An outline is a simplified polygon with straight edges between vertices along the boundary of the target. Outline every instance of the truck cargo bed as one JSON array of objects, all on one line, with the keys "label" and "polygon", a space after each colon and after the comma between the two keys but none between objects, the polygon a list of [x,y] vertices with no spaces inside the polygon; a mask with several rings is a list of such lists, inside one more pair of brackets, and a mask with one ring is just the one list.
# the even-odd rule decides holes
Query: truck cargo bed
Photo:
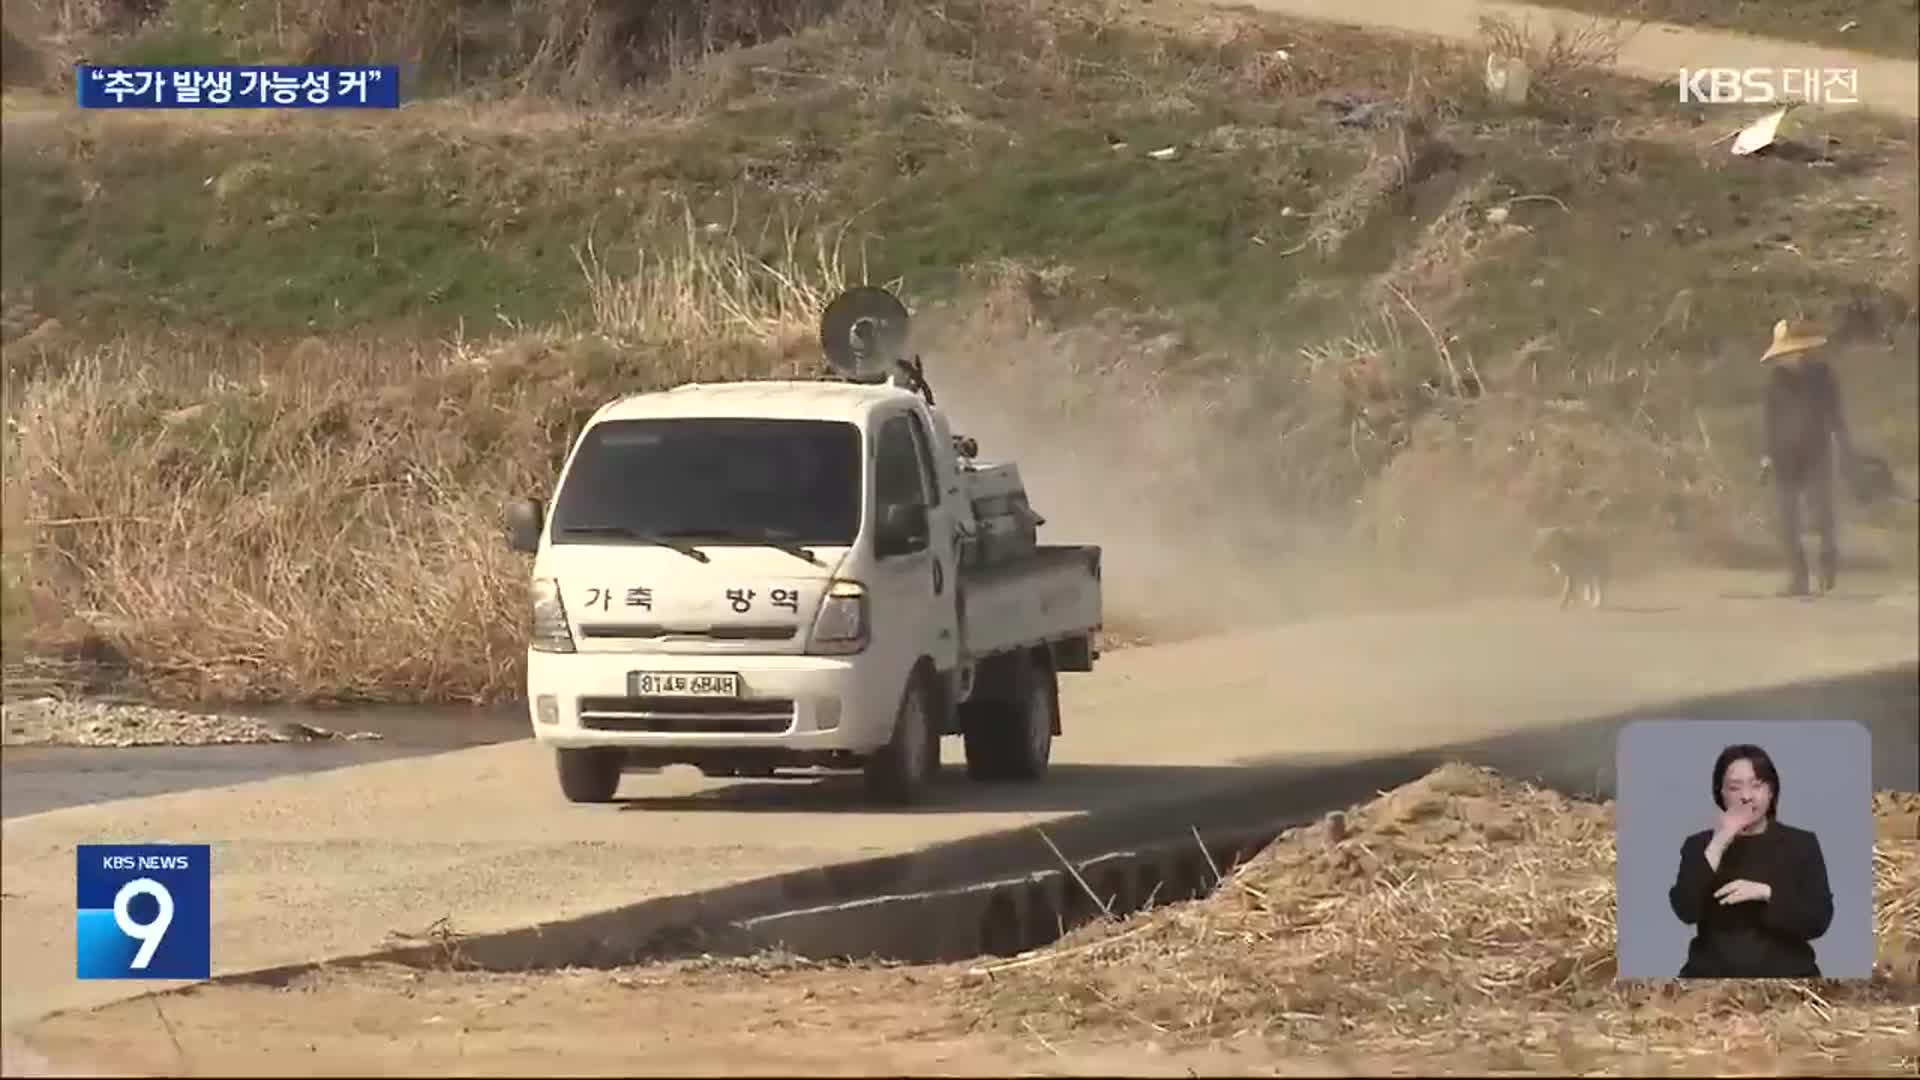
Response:
[{"label": "truck cargo bed", "polygon": [[959,583],[962,605],[961,647],[963,655],[974,660],[1014,649],[1090,634],[1102,622],[1101,547],[1086,545],[1041,546],[1028,555],[1006,563],[964,570]]}]

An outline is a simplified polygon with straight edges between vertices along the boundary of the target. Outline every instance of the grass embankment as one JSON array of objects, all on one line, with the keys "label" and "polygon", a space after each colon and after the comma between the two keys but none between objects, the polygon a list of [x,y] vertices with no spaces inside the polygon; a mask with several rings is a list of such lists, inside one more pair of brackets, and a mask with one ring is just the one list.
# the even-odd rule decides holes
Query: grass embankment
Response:
[{"label": "grass embankment", "polygon": [[1547,6],[1611,17],[1731,31],[1909,60],[1920,59],[1920,5],[1911,0],[1796,0],[1792,3],[1775,3],[1768,0],[1541,0]]},{"label": "grass embankment", "polygon": [[1920,884],[1920,838],[1913,832],[1920,796],[1886,791],[1874,796],[1881,830],[1873,857],[1876,964],[1872,980],[1617,981],[1614,807],[1520,784],[1481,769],[1450,765],[1310,828],[1297,829],[1225,876],[1214,896],[1076,930],[1037,959],[1015,960],[969,988],[968,1000],[1002,1027],[1045,1038],[1086,1040],[1108,1031],[1170,1047],[1238,1040],[1258,1045],[1317,1048],[1337,1070],[1363,1076],[1372,1062],[1420,1063],[1449,1071],[1592,1075],[1807,1072],[1816,1074],[1905,1075],[1914,1069],[1913,1004],[1920,985],[1920,927],[1913,915]]},{"label": "grass embankment", "polygon": [[[1089,421],[1168,437],[1130,440],[1137,504],[1154,504],[1192,540],[1309,519],[1340,535],[1339,545],[1462,579],[1503,571],[1528,524],[1595,516],[1650,540],[1724,552],[1765,533],[1753,474],[1757,355],[1773,318],[1807,313],[1843,324],[1863,440],[1901,465],[1915,459],[1911,249],[1895,208],[1913,192],[1912,144],[1861,118],[1810,121],[1841,139],[1837,167],[1727,157],[1708,128],[1650,89],[1603,81],[1566,58],[1544,67],[1535,104],[1512,111],[1485,101],[1472,54],[1217,11],[1136,20],[1099,6],[855,4],[803,30],[621,89],[551,79],[515,101],[481,100],[504,81],[379,117],[91,116],[9,107],[4,156],[8,536],[32,538],[10,593],[9,649],[47,677],[76,679],[83,652],[135,686],[176,696],[495,698],[517,687],[525,563],[502,548],[497,513],[507,495],[544,491],[579,419],[610,395],[675,382],[805,368],[819,302],[848,279],[898,280],[928,318],[930,360],[1010,384],[1021,420],[1087,446]],[[1369,124],[1341,123],[1333,94],[1379,104]],[[146,47],[179,27],[163,17],[113,47]]]}]

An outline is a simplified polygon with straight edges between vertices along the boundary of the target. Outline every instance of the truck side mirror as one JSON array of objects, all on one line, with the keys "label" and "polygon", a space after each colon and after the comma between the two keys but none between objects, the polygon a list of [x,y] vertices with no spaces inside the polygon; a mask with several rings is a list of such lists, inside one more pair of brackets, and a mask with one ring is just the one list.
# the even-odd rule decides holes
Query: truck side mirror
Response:
[{"label": "truck side mirror", "polygon": [[875,553],[879,558],[913,553],[925,548],[929,541],[929,520],[926,506],[914,503],[894,503],[881,507],[875,535]]},{"label": "truck side mirror", "polygon": [[544,504],[540,499],[524,498],[508,503],[505,516],[508,545],[513,551],[530,554],[537,552],[541,532],[544,524]]}]

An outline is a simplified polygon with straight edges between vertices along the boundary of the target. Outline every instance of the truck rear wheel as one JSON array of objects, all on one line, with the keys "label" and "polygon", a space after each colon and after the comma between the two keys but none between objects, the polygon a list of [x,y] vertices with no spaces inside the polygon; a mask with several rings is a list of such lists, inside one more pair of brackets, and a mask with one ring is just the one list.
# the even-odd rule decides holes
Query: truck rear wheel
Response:
[{"label": "truck rear wheel", "polygon": [[963,732],[969,777],[978,780],[1034,780],[1043,776],[1049,767],[1051,745],[1059,714],[1057,676],[1050,666],[1025,653],[1000,660],[1008,666],[995,688],[1005,696],[963,706]]},{"label": "truck rear wheel", "polygon": [[926,680],[916,672],[909,680],[897,712],[893,733],[889,743],[869,757],[865,764],[865,777],[869,791],[885,803],[904,804],[917,801],[940,766],[940,748],[939,735],[934,725]]},{"label": "truck rear wheel", "polygon": [[572,749],[559,747],[556,751],[556,766],[562,792],[569,801],[576,803],[605,803],[612,800],[617,791],[622,774],[623,759],[619,750],[604,748]]}]

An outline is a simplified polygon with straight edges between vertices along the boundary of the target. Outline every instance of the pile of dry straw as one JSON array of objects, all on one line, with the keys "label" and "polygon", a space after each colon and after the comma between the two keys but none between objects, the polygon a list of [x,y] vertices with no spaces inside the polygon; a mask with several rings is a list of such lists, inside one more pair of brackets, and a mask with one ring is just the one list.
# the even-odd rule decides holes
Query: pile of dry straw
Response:
[{"label": "pile of dry straw", "polygon": [[1882,795],[1875,861],[1879,965],[1871,984],[1824,982],[1621,983],[1615,980],[1615,854],[1611,804],[1577,801],[1466,766],[1448,765],[1420,780],[1285,837],[1232,872],[1209,900],[1154,909],[1120,925],[1095,923],[1058,942],[1047,956],[1000,965],[967,991],[993,1015],[1041,1036],[1109,1032],[1163,1044],[1218,1040],[1284,1040],[1348,1060],[1451,1061],[1475,1068],[1716,1072],[1783,1069],[1914,1074],[1920,975],[1920,795]]}]

